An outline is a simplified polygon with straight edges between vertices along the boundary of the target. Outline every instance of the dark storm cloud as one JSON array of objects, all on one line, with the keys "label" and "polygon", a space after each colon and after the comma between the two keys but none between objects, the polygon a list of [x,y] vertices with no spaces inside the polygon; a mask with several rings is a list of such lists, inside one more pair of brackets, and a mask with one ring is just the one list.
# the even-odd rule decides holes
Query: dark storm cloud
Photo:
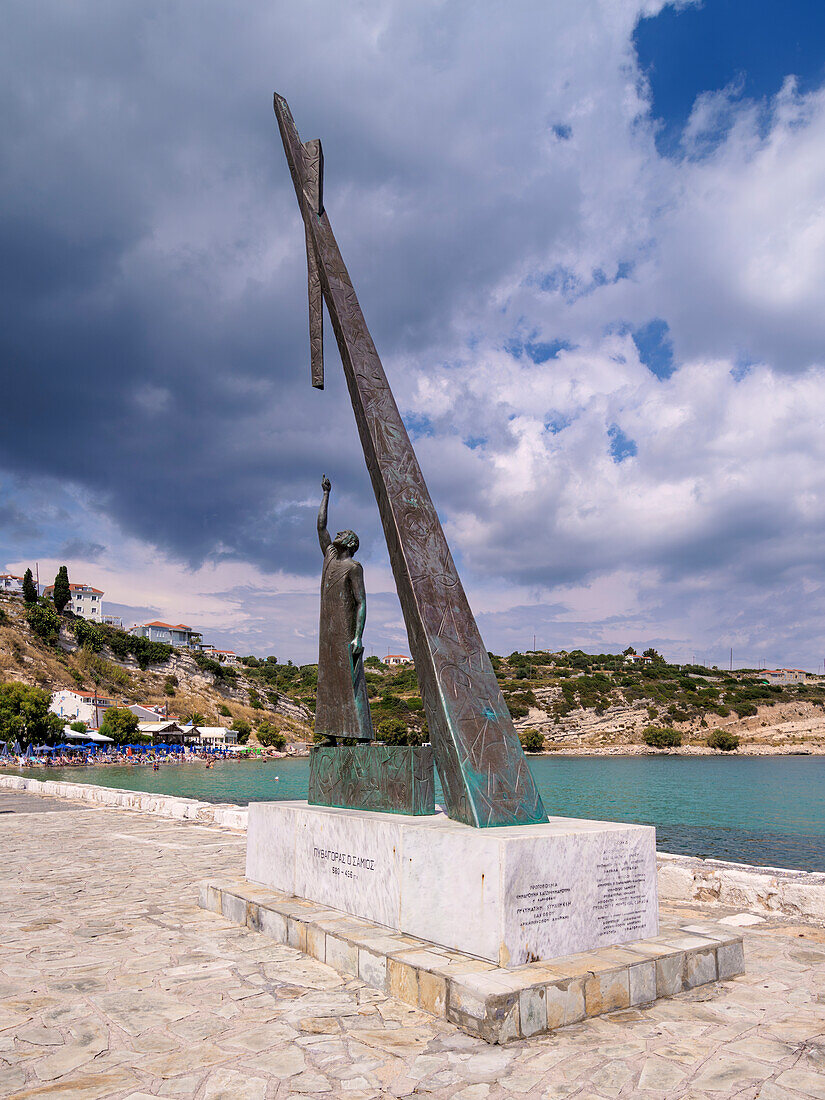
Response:
[{"label": "dark storm cloud", "polygon": [[[821,632],[810,587],[822,557],[821,349],[825,344],[820,237],[825,100],[785,87],[757,119],[733,103],[730,128],[711,155],[677,162],[659,157],[631,42],[638,14],[655,15],[659,0],[537,0],[512,7],[372,0],[356,7],[320,0],[300,4],[123,0],[119,4],[10,1],[0,41],[0,348],[6,368],[0,460],[8,485],[0,504],[0,524],[22,560],[69,547],[83,560],[99,542],[111,589],[140,608],[175,589],[147,583],[168,561],[313,574],[319,563],[313,522],[322,472],[333,478],[332,526],[357,529],[365,562],[384,568],[383,540],[331,332],[327,329],[327,391],[309,389],[303,233],[270,105],[274,88],[287,95],[303,137],[324,140],[327,209],[468,587],[503,649],[535,619],[561,644],[569,627],[597,646],[607,623],[635,640],[764,630],[762,592],[773,592],[813,648]],[[226,643],[247,613],[249,644],[312,655],[316,598],[277,592],[270,616],[301,619],[275,627],[257,612],[259,587],[236,597],[227,585]],[[624,574],[639,578],[638,607],[612,615],[606,590],[587,614],[547,594],[552,586],[583,586]],[[135,536],[129,569],[144,558],[143,580],[116,580],[123,534]],[[391,598],[371,619],[396,646],[397,607]],[[716,108],[700,95],[684,133],[698,132]],[[502,579],[547,601],[541,616],[517,590],[502,609]],[[658,325],[656,348],[640,337]]]},{"label": "dark storm cloud", "polygon": [[58,552],[59,556],[67,558],[75,558],[82,559],[86,561],[95,561],[105,552],[106,547],[102,544],[82,539],[70,539],[63,543]]},{"label": "dark storm cloud", "polygon": [[[13,474],[58,475],[85,488],[124,529],[194,563],[214,554],[237,555],[269,567],[301,568],[307,548],[305,500],[324,469],[352,499],[353,521],[377,536],[378,527],[333,349],[329,355],[330,392],[322,401],[308,391],[301,227],[270,108],[273,85],[289,94],[304,137],[322,134],[326,145],[329,206],[383,352],[426,348],[449,329],[457,302],[484,294],[503,266],[558,226],[564,202],[539,203],[546,178],[524,175],[525,129],[505,124],[502,112],[530,90],[536,77],[515,74],[483,20],[442,11],[412,17],[391,8],[349,18],[322,4],[297,11],[283,4],[251,6],[242,17],[220,4],[13,4],[6,10],[2,82],[2,184],[0,307],[5,358],[17,380],[7,397],[0,463]],[[494,118],[479,113],[460,124],[460,97],[483,77],[468,67],[473,42],[489,70],[483,84],[507,101]],[[488,173],[513,181],[519,203],[494,198],[497,216],[490,218],[489,181],[479,177],[479,149],[492,153]],[[430,79],[413,86],[386,83],[395,64]],[[576,197],[573,180],[557,173],[555,188]],[[439,101],[446,116],[439,127],[433,108]]]}]

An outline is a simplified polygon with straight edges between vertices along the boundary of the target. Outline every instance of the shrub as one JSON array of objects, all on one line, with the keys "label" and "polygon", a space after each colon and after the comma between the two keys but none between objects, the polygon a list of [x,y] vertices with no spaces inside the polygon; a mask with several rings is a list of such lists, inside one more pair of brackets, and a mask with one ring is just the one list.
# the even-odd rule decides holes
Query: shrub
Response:
[{"label": "shrub", "polygon": [[49,645],[56,645],[59,638],[60,624],[60,619],[57,613],[48,603],[44,602],[27,606],[25,614],[28,623],[34,633]]},{"label": "shrub", "polygon": [[218,711],[221,716],[227,717],[231,717],[231,712],[229,708],[224,704],[218,706]]},{"label": "shrub", "polygon": [[69,727],[73,732],[81,733],[85,733],[87,729],[87,724],[83,721],[78,719],[72,722]]},{"label": "shrub", "polygon": [[758,714],[757,707],[750,703],[741,702],[733,704],[732,708],[738,716],[740,718],[755,716]]},{"label": "shrub", "polygon": [[387,717],[378,723],[376,730],[378,739],[388,744],[401,746],[410,745],[419,745],[423,743],[423,735],[416,730],[407,726],[403,719],[396,717]]},{"label": "shrub", "polygon": [[717,749],[726,752],[734,751],[738,748],[740,741],[739,737],[723,729],[717,728],[708,735],[707,743],[710,748]]},{"label": "shrub", "polygon": [[283,749],[287,743],[286,738],[282,732],[274,727],[271,723],[263,720],[258,727],[256,733],[257,739],[260,744],[265,747],[273,747],[279,750]]},{"label": "shrub", "polygon": [[253,709],[260,710],[264,709],[259,693],[253,688],[249,688],[249,704]]},{"label": "shrub", "polygon": [[675,748],[681,746],[682,742],[682,732],[671,728],[655,727],[652,726],[645,729],[642,736],[644,743],[651,747],[660,749],[669,748]]},{"label": "shrub", "polygon": [[508,700],[507,706],[511,716],[514,719],[518,719],[527,716],[529,709],[526,705],[509,701]]},{"label": "shrub", "polygon": [[544,737],[537,729],[529,728],[520,733],[520,739],[522,746],[526,752],[540,752],[544,750]]}]

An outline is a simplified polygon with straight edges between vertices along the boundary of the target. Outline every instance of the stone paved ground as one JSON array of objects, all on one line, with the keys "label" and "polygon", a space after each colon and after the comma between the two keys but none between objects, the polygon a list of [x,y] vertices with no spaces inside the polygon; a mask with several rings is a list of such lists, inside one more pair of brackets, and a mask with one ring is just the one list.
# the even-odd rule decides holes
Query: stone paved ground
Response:
[{"label": "stone paved ground", "polygon": [[[310,959],[197,908],[197,883],[209,875],[242,873],[245,836],[131,812],[62,803],[62,813],[40,797],[0,794],[0,1096],[13,1100],[159,1096],[205,1100],[272,1100],[288,1096],[366,1098],[422,1096],[438,1100],[516,1100],[523,1097],[676,1100],[739,1098],[775,1100],[825,1099],[825,930],[777,921],[746,929],[747,975],[642,1009],[618,1012],[568,1028],[546,1038],[493,1048]],[[693,907],[669,911],[717,918],[721,910]]]}]

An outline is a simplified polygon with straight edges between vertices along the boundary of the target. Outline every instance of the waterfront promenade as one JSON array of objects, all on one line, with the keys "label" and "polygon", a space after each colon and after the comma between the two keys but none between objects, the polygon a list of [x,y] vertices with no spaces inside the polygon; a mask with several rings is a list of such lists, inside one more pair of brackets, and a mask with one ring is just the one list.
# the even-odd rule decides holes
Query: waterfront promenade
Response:
[{"label": "waterfront promenade", "polygon": [[[499,1047],[490,1046],[302,955],[197,907],[198,882],[205,877],[243,874],[246,835],[217,827],[0,789],[3,903],[0,916],[0,1096],[18,1099],[44,1096],[55,1100],[160,1096],[206,1100],[296,1096],[352,1098],[425,1096],[438,1100],[495,1100],[524,1097],[678,1100],[825,1098],[825,929],[783,918],[746,928],[746,975],[637,1010],[621,1011],[559,1031],[550,1037]],[[732,911],[691,905],[663,907],[665,913],[717,919]]]}]

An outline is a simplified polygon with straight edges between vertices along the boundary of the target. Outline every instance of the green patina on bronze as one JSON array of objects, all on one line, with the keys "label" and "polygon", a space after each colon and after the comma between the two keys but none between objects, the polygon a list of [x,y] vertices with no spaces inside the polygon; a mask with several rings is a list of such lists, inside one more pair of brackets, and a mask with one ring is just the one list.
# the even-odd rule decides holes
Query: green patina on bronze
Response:
[{"label": "green patina on bronze", "polygon": [[433,752],[431,746],[393,746],[374,744],[371,745],[339,746],[316,745],[311,748],[308,802],[315,805],[378,811],[417,816],[435,814]]},{"label": "green patina on bronze", "polygon": [[[274,107],[304,226],[307,246],[312,383],[323,389],[323,302],[332,322],[369,474],[374,488],[421,693],[448,814],[453,819],[478,828],[547,822],[547,817],[456,568],[438,516],[388,382],[324,208],[323,157],[320,141],[302,143],[285,99],[275,95]],[[355,713],[346,723],[344,736],[370,737],[357,668],[362,653],[361,618],[356,616],[351,639],[342,628],[334,636],[350,646],[351,667],[338,650],[323,672],[334,669],[340,697]],[[345,559],[341,540],[332,581],[349,584],[347,598],[361,605],[357,569]],[[329,721],[321,712],[318,732],[332,738],[341,737],[334,713]],[[388,797],[382,808],[397,810]]]}]

